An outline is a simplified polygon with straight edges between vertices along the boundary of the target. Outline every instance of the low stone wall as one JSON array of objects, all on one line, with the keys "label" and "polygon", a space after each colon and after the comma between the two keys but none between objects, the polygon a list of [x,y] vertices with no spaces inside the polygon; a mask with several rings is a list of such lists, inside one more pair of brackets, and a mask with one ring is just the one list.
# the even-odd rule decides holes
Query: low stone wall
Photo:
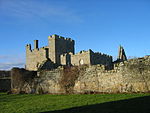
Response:
[{"label": "low stone wall", "polygon": [[[103,65],[84,66],[72,67],[64,67],[49,71],[50,70],[42,70],[37,73],[38,74],[33,77],[32,81],[29,81],[32,79],[28,79],[20,86],[28,86],[28,91],[26,87],[25,89],[25,87],[19,90],[21,91],[22,90],[28,93],[30,93],[34,91],[34,93],[51,93],[55,94],[68,93],[133,93],[146,92],[150,92],[150,58],[148,57],[143,57],[145,58],[133,59],[125,62],[119,63],[114,65],[114,69],[112,70],[106,70]],[[31,76],[31,73],[28,73],[28,76]],[[21,72],[19,76],[22,76],[23,72],[22,74]],[[15,80],[13,80],[13,83],[15,83]],[[25,70],[24,73],[26,73],[27,74]],[[24,79],[19,79],[22,80]]]},{"label": "low stone wall", "polygon": [[111,93],[131,93],[136,92],[134,93],[143,92],[149,92],[150,90],[150,77],[149,70],[143,70],[142,73],[138,71],[138,68],[134,70],[129,68],[128,68],[126,64],[125,64],[117,70],[105,71],[101,71],[97,66],[93,66],[88,68],[87,69],[83,75],[79,77],[75,84],[74,89],[75,93],[92,93],[96,92]]},{"label": "low stone wall", "polygon": [[34,87],[38,85],[36,85],[37,83],[36,79],[37,75],[37,72],[35,71],[28,71],[24,69],[14,68],[11,70],[11,87],[12,93],[35,93],[35,91],[36,87]]},{"label": "low stone wall", "polygon": [[56,69],[51,71],[45,70],[41,70],[43,71],[38,72],[38,78],[36,78],[36,81],[38,81],[38,83],[36,87],[36,93],[45,93],[60,94],[65,93],[65,91],[61,88],[60,81],[61,77],[62,79],[62,69]]}]

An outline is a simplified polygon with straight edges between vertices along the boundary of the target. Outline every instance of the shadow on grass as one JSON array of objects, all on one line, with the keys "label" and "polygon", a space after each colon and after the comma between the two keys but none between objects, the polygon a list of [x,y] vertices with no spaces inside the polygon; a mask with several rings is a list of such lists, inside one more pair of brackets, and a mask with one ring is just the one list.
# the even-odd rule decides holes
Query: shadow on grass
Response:
[{"label": "shadow on grass", "polygon": [[150,96],[144,96],[146,97],[142,97],[130,99],[117,101],[104,103],[92,105],[90,105],[78,107],[67,109],[54,111],[50,111],[42,112],[43,113],[150,113]]}]

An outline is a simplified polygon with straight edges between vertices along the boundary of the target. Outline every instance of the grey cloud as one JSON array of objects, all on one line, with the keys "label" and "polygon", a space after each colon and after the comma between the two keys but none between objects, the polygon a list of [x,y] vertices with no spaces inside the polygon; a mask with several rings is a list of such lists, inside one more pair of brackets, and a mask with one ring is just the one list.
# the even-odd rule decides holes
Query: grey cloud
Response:
[{"label": "grey cloud", "polygon": [[0,70],[8,70],[12,68],[13,67],[24,67],[25,63],[25,60],[23,55],[19,56],[20,55],[0,55]]},{"label": "grey cloud", "polygon": [[24,67],[25,64],[23,63],[0,63],[0,70],[9,70],[14,67]]}]

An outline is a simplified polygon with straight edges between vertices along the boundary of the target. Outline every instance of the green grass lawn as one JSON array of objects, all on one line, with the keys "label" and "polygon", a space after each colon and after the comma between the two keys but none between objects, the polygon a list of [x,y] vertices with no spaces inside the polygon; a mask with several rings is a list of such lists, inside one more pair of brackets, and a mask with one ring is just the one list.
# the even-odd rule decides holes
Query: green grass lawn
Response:
[{"label": "green grass lawn", "polygon": [[[125,110],[123,109],[129,109],[131,111],[137,112],[142,109],[146,111],[142,113],[149,113],[145,110],[149,110],[150,102],[150,94],[105,94],[85,95],[47,95],[49,94],[43,95],[27,94],[21,95],[11,94],[13,95],[8,95],[4,93],[0,93],[0,113],[37,113],[41,112],[58,113],[62,112],[63,113],[75,113],[79,112],[86,113],[100,113],[100,111],[103,113],[118,113],[120,112]],[[123,113],[127,113],[127,111],[125,112],[121,112]],[[136,107],[138,109],[135,111]],[[118,110],[119,112],[114,112]],[[142,107],[141,109],[139,108]]]}]

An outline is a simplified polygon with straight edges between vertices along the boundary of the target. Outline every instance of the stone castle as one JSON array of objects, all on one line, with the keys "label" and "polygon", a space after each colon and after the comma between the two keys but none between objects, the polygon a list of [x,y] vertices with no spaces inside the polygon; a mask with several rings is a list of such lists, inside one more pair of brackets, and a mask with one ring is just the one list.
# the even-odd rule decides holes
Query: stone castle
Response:
[{"label": "stone castle", "polygon": [[[4,82],[4,78],[1,79],[1,84],[0,90],[6,90],[10,90],[10,86],[11,88],[11,92],[16,94],[21,93],[29,93],[46,94],[44,93],[53,94],[73,94],[108,93],[146,93],[150,92],[150,56],[146,56],[141,58],[127,59],[125,51],[121,45],[119,48],[119,52],[117,60],[115,61],[112,60],[112,56],[106,55],[107,54],[96,53],[91,50],[87,51],[82,51],[79,53],[75,54],[74,47],[75,43],[73,39],[68,38],[64,38],[57,35],[53,35],[48,37],[48,46],[40,48],[38,46],[38,40],[34,40],[34,49],[31,49],[31,45],[29,43],[26,47],[26,69],[13,68],[10,73],[11,73],[11,78],[10,76],[11,81],[7,79]],[[7,89],[6,88],[6,83],[8,85]]]},{"label": "stone castle", "polygon": [[[71,66],[88,65],[92,65],[101,64],[109,67],[110,66],[112,65],[112,56],[104,54],[98,52],[94,52],[90,49],[87,51],[80,51],[79,53],[75,54],[75,50],[74,45],[75,45],[75,41],[70,38],[65,38],[61,36],[55,35],[53,35],[48,37],[48,46],[47,46],[40,48],[38,46],[38,40],[34,40],[34,49],[31,49],[31,44],[27,44],[26,47],[26,69],[29,70],[35,70],[35,71],[44,66],[44,68],[49,69],[54,68],[60,66]],[[126,58],[124,50],[122,47],[120,47],[118,59],[122,60],[126,60]]]},{"label": "stone castle", "polygon": [[150,56],[146,56],[141,58],[127,59],[126,54],[125,56],[125,51],[121,45],[119,48],[118,60],[114,61],[112,60],[112,56],[100,53],[96,53],[91,50],[86,51],[82,51],[76,54],[74,47],[75,43],[73,39],[68,38],[64,38],[57,35],[53,35],[48,37],[48,46],[40,48],[38,46],[38,40],[34,40],[34,49],[31,49],[31,45],[29,43],[26,47],[26,69],[13,68],[11,71],[11,88],[12,92],[17,93],[23,92],[28,93],[34,93],[41,94],[45,93],[52,94],[73,94],[106,93],[135,93],[150,92]]}]

